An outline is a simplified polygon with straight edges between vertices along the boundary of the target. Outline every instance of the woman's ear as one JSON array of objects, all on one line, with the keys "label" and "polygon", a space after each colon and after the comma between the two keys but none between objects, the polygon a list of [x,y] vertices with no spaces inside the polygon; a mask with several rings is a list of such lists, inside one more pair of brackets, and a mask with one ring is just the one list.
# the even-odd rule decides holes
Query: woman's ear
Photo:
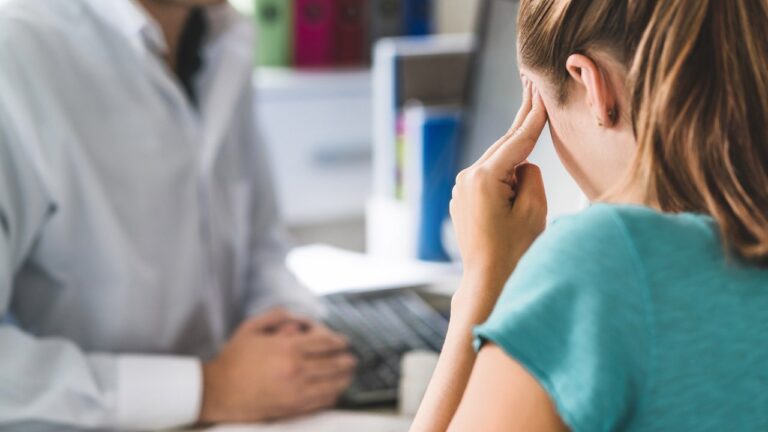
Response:
[{"label": "woman's ear", "polygon": [[571,77],[575,80],[577,84],[584,87],[587,98],[587,103],[598,125],[602,127],[610,127],[617,123],[618,117],[616,96],[605,75],[598,65],[590,58],[581,54],[571,54],[566,61],[566,67]]}]

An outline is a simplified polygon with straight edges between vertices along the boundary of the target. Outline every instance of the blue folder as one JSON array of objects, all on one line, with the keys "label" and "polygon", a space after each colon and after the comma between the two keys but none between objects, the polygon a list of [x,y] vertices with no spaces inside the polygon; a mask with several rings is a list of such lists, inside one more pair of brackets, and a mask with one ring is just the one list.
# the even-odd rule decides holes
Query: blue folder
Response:
[{"label": "blue folder", "polygon": [[405,35],[416,36],[432,34],[432,0],[405,0],[403,9],[404,17]]},{"label": "blue folder", "polygon": [[419,259],[430,261],[451,261],[443,245],[442,237],[443,225],[449,217],[449,206],[458,166],[458,134],[460,122],[460,116],[456,113],[447,113],[426,117],[424,122],[421,126],[423,135],[423,145],[422,161],[423,177],[418,234],[417,253]]}]

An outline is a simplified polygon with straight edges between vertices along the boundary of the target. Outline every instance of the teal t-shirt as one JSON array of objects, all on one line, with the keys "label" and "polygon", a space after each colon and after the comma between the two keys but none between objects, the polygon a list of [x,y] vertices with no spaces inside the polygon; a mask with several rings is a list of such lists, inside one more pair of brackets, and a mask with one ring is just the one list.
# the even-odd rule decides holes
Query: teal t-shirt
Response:
[{"label": "teal t-shirt", "polygon": [[663,214],[644,207],[598,204],[579,214],[560,219],[535,242],[510,278],[489,320],[475,330],[477,342],[492,341],[526,368],[549,394],[564,422],[574,431],[768,431],[768,270],[747,265],[723,251],[714,220],[706,216],[690,214]]}]

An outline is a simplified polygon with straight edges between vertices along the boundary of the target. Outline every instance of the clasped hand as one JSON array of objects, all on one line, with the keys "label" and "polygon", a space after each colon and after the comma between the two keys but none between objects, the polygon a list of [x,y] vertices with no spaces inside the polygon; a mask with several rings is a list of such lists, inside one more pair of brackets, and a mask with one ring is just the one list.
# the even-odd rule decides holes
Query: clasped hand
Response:
[{"label": "clasped hand", "polygon": [[278,309],[247,321],[239,327],[217,357],[203,365],[204,390],[200,421],[205,423],[222,422],[254,422],[306,413],[333,406],[341,393],[350,385],[356,366],[356,359],[349,353],[347,340],[319,323],[293,315],[284,310]]}]

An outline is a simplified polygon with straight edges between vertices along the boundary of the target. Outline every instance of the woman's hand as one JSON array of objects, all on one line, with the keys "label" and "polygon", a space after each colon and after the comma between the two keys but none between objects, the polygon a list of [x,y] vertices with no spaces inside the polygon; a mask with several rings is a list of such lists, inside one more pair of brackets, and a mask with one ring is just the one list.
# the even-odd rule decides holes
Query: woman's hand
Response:
[{"label": "woman's hand", "polygon": [[537,167],[524,163],[535,145],[548,117],[541,99],[525,79],[525,94],[522,106],[510,130],[498,141],[471,167],[459,174],[451,203],[451,214],[465,270],[461,286],[453,298],[450,324],[437,367],[418,413],[411,427],[411,431],[444,431],[448,428],[464,393],[476,359],[472,344],[474,326],[486,320],[497,300],[503,286],[519,259],[545,227],[546,201],[541,175]]},{"label": "woman's hand", "polygon": [[547,115],[541,98],[530,82],[524,79],[525,87],[524,101],[510,130],[487,151],[476,163],[459,174],[453,192],[450,210],[464,266],[465,281],[458,293],[454,303],[482,314],[489,313],[496,301],[503,285],[511,274],[517,262],[545,227],[547,208],[546,199],[540,171],[536,166],[525,162],[533,149],[547,121]]}]

